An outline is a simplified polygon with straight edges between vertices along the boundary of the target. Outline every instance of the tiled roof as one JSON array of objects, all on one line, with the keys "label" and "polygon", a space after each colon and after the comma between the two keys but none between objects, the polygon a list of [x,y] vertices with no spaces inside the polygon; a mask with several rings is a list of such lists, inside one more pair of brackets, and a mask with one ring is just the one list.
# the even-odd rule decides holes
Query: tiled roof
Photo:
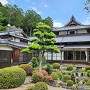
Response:
[{"label": "tiled roof", "polygon": [[20,48],[20,49],[28,46],[28,44],[19,42],[15,42],[4,39],[0,39],[0,44],[6,44],[11,46],[14,47]]},{"label": "tiled roof", "polygon": [[[8,35],[22,39],[26,40],[30,40],[27,38],[25,38],[21,36],[15,34],[19,33],[23,33],[25,35],[22,29],[18,29],[20,30],[12,30],[0,32],[0,36],[4,35]],[[26,35],[26,37],[27,37],[27,36]]]},{"label": "tiled roof", "polygon": [[[62,50],[63,48],[63,50],[74,49],[78,49],[83,48],[81,49],[90,48],[90,45],[65,45],[67,46],[63,46]],[[61,49],[60,46],[59,49]]]},{"label": "tiled roof", "polygon": [[90,34],[83,34],[79,35],[69,35],[60,37],[56,37],[55,41],[56,39],[56,43],[60,43],[61,41],[61,43],[70,42],[88,42],[89,41],[90,43]]},{"label": "tiled roof", "polygon": [[72,30],[85,29],[90,29],[90,25],[84,25],[80,26],[79,25],[75,26],[70,26],[58,28],[53,28],[53,31],[65,31]]}]

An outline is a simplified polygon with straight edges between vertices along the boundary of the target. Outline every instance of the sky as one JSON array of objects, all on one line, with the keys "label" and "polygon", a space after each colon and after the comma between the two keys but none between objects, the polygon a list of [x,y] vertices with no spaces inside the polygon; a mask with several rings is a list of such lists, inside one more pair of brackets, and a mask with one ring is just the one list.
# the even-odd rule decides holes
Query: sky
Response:
[{"label": "sky", "polygon": [[43,19],[49,16],[53,19],[54,23],[54,27],[61,27],[67,23],[70,19],[73,14],[74,16],[75,17],[77,21],[81,22],[81,23],[86,25],[90,24],[90,13],[88,14],[84,9],[85,1],[87,0],[0,0],[0,1],[3,5],[8,4],[14,5],[15,4],[19,7],[23,9],[24,11],[29,10],[34,10],[39,14],[40,14]]}]

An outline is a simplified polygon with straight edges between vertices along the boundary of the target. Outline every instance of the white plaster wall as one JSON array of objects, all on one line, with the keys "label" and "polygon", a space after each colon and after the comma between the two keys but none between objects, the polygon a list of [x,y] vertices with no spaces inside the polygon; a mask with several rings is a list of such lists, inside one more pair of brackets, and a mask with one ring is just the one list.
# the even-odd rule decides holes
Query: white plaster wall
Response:
[{"label": "white plaster wall", "polygon": [[66,35],[67,33],[67,31],[63,31],[58,33],[60,34],[58,35]]},{"label": "white plaster wall", "polygon": [[0,50],[4,50],[13,51],[13,48],[7,45],[0,45]]},{"label": "white plaster wall", "polygon": [[87,30],[78,30],[77,33],[87,33]]},{"label": "white plaster wall", "polygon": [[20,42],[20,39],[16,38],[15,37],[15,42]]}]

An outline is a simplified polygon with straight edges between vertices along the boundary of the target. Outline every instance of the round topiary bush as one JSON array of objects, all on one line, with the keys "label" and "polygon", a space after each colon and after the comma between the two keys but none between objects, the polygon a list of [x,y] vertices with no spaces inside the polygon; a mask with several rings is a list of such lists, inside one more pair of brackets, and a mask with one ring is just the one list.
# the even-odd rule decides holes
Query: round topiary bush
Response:
[{"label": "round topiary bush", "polygon": [[23,71],[24,69],[27,75],[32,75],[33,68],[32,67],[30,64],[22,64],[18,66],[23,69]]},{"label": "round topiary bush", "polygon": [[35,89],[33,90],[48,90],[48,88],[47,83],[43,82],[37,82],[35,85]]},{"label": "round topiary bush", "polygon": [[59,79],[62,79],[63,75],[60,71],[57,71],[56,73],[59,77]]},{"label": "round topiary bush", "polygon": [[44,69],[49,73],[47,74],[51,74],[53,70],[53,66],[48,63],[48,65],[47,63],[45,68]]},{"label": "round topiary bush", "polygon": [[60,69],[60,64],[58,63],[54,63],[53,65],[53,69]]},{"label": "round topiary bush", "polygon": [[39,71],[45,76],[49,75],[48,74],[48,72],[44,70]]},{"label": "round topiary bush", "polygon": [[0,69],[0,89],[13,88],[17,87],[23,84],[25,80],[26,76],[26,72],[22,69],[17,67],[8,67],[6,68]]},{"label": "round topiary bush", "polygon": [[67,86],[73,86],[73,81],[71,80],[67,80]]},{"label": "round topiary bush", "polygon": [[51,76],[44,76],[44,82],[49,82],[47,81],[53,80]]},{"label": "round topiary bush", "polygon": [[59,77],[55,72],[51,74],[51,76],[53,79],[54,80],[58,80]]},{"label": "round topiary bush", "polygon": [[90,70],[87,70],[87,76],[90,77]]},{"label": "round topiary bush", "polygon": [[84,83],[87,85],[90,85],[90,81],[88,81]]},{"label": "round topiary bush", "polygon": [[73,70],[73,66],[72,65],[68,65],[67,68],[68,71],[72,71]]},{"label": "round topiary bush", "polygon": [[38,73],[33,73],[32,78],[34,83],[38,82],[43,81],[44,75],[40,72],[36,72]]},{"label": "round topiary bush", "polygon": [[85,69],[85,71],[90,70],[90,66],[86,66]]},{"label": "round topiary bush", "polygon": [[67,82],[67,80],[71,80],[71,75],[63,75],[63,78],[62,78],[64,82]]},{"label": "round topiary bush", "polygon": [[28,89],[26,90],[48,90],[48,88],[47,83],[43,82],[37,82],[34,86],[28,87]]}]

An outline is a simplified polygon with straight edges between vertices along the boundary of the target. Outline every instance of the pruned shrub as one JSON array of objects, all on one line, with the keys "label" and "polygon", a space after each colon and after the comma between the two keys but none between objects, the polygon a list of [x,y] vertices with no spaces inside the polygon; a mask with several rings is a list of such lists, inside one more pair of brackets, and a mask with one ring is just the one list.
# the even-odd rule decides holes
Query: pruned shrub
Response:
[{"label": "pruned shrub", "polygon": [[22,64],[18,66],[23,69],[23,71],[24,69],[27,75],[32,75],[33,68],[32,67],[30,64]]},{"label": "pruned shrub", "polygon": [[49,73],[47,74],[51,74],[53,70],[53,66],[48,63],[44,69]]},{"label": "pruned shrub", "polygon": [[48,90],[48,88],[47,83],[43,82],[38,82],[33,86],[30,87],[26,90]]},{"label": "pruned shrub", "polygon": [[37,82],[35,85],[35,90],[48,90],[48,88],[47,83],[43,82]]},{"label": "pruned shrub", "polygon": [[45,82],[47,82],[51,80],[53,80],[51,76],[45,76],[44,79]]},{"label": "pruned shrub", "polygon": [[37,68],[39,65],[39,60],[35,57],[33,57],[30,62],[31,62],[33,68]]},{"label": "pruned shrub", "polygon": [[87,70],[87,76],[90,77],[90,70]]},{"label": "pruned shrub", "polygon": [[56,73],[59,77],[59,79],[62,79],[63,75],[60,71],[57,71]]},{"label": "pruned shrub", "polygon": [[73,81],[71,80],[67,80],[67,86],[73,86]]},{"label": "pruned shrub", "polygon": [[48,72],[44,70],[39,71],[45,76],[49,75],[48,74]]},{"label": "pruned shrub", "polygon": [[88,81],[84,83],[87,85],[90,85],[90,81]]},{"label": "pruned shrub", "polygon": [[40,72],[36,72],[38,73],[33,73],[32,78],[34,83],[38,82],[43,81],[44,75]]},{"label": "pruned shrub", "polygon": [[53,69],[60,69],[60,64],[58,63],[54,63],[53,65]]},{"label": "pruned shrub", "polygon": [[62,78],[65,83],[67,80],[71,80],[71,75],[63,75],[63,78]]},{"label": "pruned shrub", "polygon": [[59,77],[55,72],[51,74],[51,76],[53,79],[54,80],[58,80]]},{"label": "pruned shrub", "polygon": [[90,66],[86,66],[85,69],[85,71],[90,70]]},{"label": "pruned shrub", "polygon": [[24,83],[26,77],[26,73],[23,69],[16,67],[9,67],[1,69],[0,70],[0,89],[13,88],[18,87]]},{"label": "pruned shrub", "polygon": [[27,90],[35,90],[35,86],[31,86],[26,89]]},{"label": "pruned shrub", "polygon": [[68,65],[67,68],[68,71],[72,71],[73,70],[73,66],[72,65]]}]

